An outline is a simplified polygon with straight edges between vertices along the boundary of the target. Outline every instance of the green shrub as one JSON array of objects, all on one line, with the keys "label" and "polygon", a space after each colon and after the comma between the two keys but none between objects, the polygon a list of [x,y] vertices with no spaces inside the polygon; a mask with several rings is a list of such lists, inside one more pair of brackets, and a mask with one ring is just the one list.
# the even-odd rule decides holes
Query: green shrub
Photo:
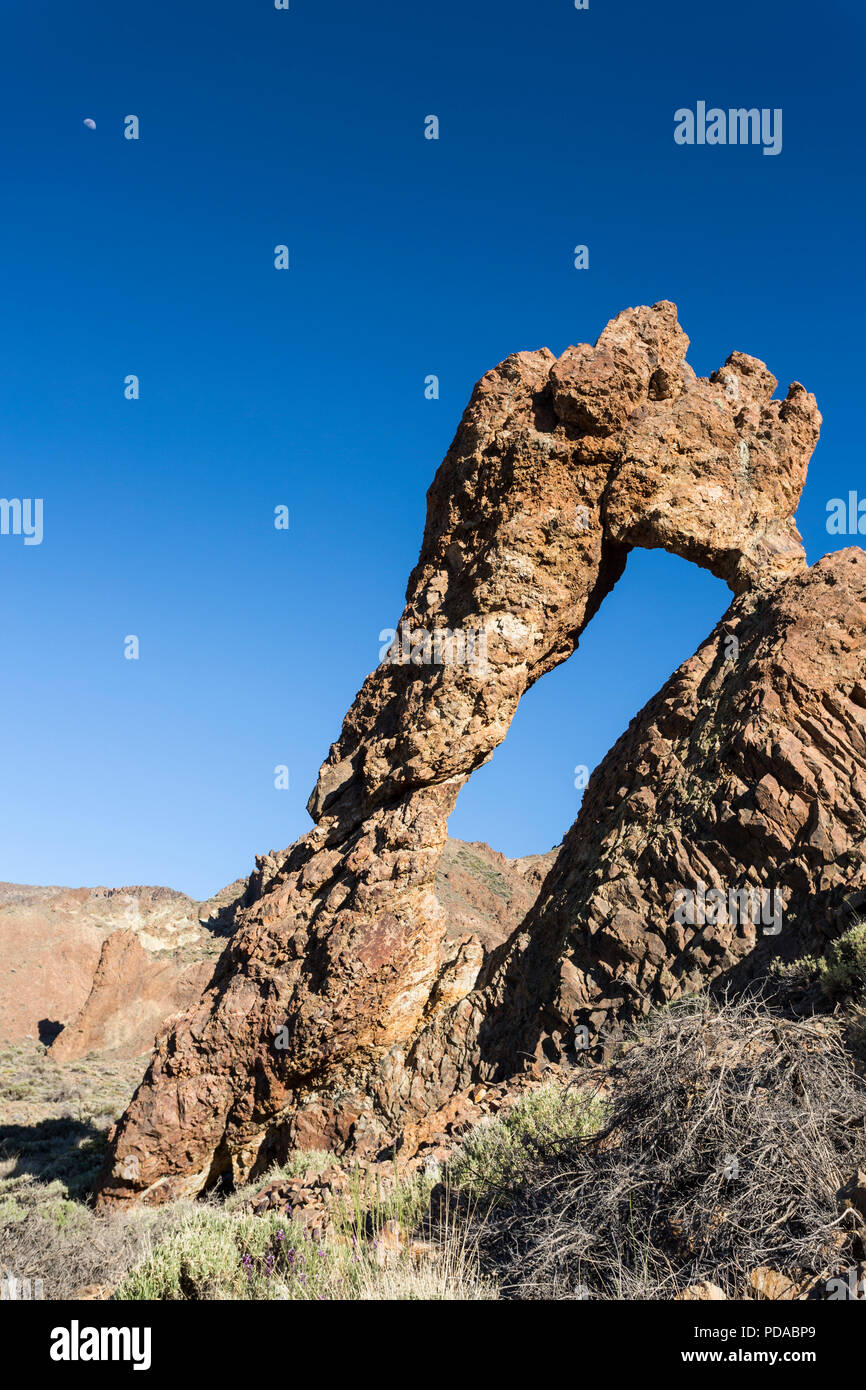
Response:
[{"label": "green shrub", "polygon": [[858,999],[866,993],[866,922],[859,922],[830,945],[820,966],[822,991],[827,999],[833,1002]]},{"label": "green shrub", "polygon": [[804,986],[814,981],[820,974],[822,961],[816,956],[804,956],[788,963],[778,960],[774,960],[769,967],[769,974],[775,978],[797,986]]},{"label": "green shrub", "polygon": [[473,1131],[449,1163],[449,1179],[452,1186],[467,1189],[480,1197],[501,1195],[520,1186],[539,1151],[549,1153],[568,1141],[589,1137],[600,1127],[604,1114],[603,1107],[597,1099],[575,1089],[551,1083],[530,1091],[503,1114],[483,1120]]},{"label": "green shrub", "polygon": [[2,1242],[2,1229],[4,1225],[23,1220],[27,1217],[30,1208],[19,1202],[12,1194],[0,1194],[0,1242]]},{"label": "green shrub", "polygon": [[310,1232],[273,1211],[257,1216],[203,1203],[185,1208],[148,1255],[129,1272],[113,1296],[118,1300],[278,1300],[283,1301],[379,1299],[384,1300],[496,1298],[495,1284],[479,1276],[475,1260],[462,1238],[457,1237],[432,1258],[420,1264],[406,1251],[381,1259],[377,1241],[358,1240],[337,1228],[327,1240],[314,1239]]},{"label": "green shrub", "polygon": [[271,1221],[248,1214],[231,1213],[204,1203],[183,1210],[148,1255],[128,1273],[113,1297],[119,1300],[243,1299],[249,1296],[242,1264],[244,1244],[257,1256],[270,1234]]}]

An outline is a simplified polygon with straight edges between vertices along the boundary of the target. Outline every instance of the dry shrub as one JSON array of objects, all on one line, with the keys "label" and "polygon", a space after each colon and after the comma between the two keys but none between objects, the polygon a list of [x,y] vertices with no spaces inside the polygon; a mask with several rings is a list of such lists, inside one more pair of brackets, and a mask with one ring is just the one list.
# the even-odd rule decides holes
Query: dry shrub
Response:
[{"label": "dry shrub", "polygon": [[701,998],[686,1000],[654,1016],[616,1062],[608,1120],[596,1135],[568,1140],[537,1156],[519,1191],[487,1212],[481,1239],[487,1269],[495,1269],[504,1297],[670,1298],[685,1286],[709,1278],[733,1297],[744,1297],[749,1272],[760,1265],[828,1278],[850,1266],[863,1250],[855,1216],[840,1216],[835,1197],[840,1186],[866,1155],[866,1090],[832,1020],[791,1021],[774,1016],[753,999],[718,1005]]}]

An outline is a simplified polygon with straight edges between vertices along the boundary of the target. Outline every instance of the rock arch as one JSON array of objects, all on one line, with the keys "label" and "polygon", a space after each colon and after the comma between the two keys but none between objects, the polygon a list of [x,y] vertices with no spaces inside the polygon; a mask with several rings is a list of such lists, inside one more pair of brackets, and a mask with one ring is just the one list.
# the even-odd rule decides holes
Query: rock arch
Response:
[{"label": "rock arch", "polygon": [[[777,383],[761,362],[736,351],[710,379],[697,378],[685,359],[688,343],[671,302],[621,312],[593,345],[515,354],[480,380],[431,488],[421,556],[409,580],[401,624],[411,660],[385,661],[366,679],[322,768],[308,807],[316,825],[282,857],[259,860],[239,927],[202,999],[160,1037],[147,1073],[114,1137],[100,1199],[157,1201],[203,1188],[227,1172],[243,1180],[281,1146],[379,1146],[405,1115],[448,1093],[475,1045],[463,1047],[461,1063],[442,1033],[442,1021],[477,1039],[486,987],[480,954],[467,942],[449,960],[432,882],[459,787],[502,741],[524,690],[574,651],[581,633],[621,573],[632,546],[663,547],[710,569],[739,596],[768,591],[806,569],[805,555],[793,518],[821,421],[814,398],[795,382],[782,402],[771,398]],[[441,654],[462,633],[457,661]]]}]

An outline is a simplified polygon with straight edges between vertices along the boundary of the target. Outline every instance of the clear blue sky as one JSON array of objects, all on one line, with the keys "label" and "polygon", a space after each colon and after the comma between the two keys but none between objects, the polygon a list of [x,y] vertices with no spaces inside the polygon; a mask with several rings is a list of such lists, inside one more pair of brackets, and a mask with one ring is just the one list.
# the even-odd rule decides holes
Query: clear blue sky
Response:
[{"label": "clear blue sky", "polygon": [[[691,364],[705,375],[735,347],[764,358],[785,388],[797,378],[816,393],[826,421],[798,518],[812,560],[847,541],[825,533],[826,499],[866,485],[859,413],[863,379],[863,21],[860,1],[731,0],[725,5],[596,0],[582,13],[568,0],[441,0],[435,5],[296,0],[282,13],[267,0],[7,3],[2,8],[2,326],[0,330],[0,496],[45,498],[43,545],[0,536],[2,607],[0,878],[33,883],[168,884],[202,897],[250,869],[255,852],[285,846],[310,826],[304,804],[346,709],[378,656],[379,630],[396,624],[424,525],[425,492],[478,376],[514,350],[592,341],[621,307],[673,298],[692,341]],[[505,744],[462,792],[450,829],[517,855],[555,844],[579,809],[572,768],[597,763],[633,715],[709,630],[729,601],[724,585],[674,557],[636,552],[573,659],[527,695]],[[784,109],[783,151],[675,146],[673,112],[697,103]],[[290,506],[290,532],[272,529],[273,506]],[[275,244],[290,245],[291,270],[273,269]],[[440,141],[423,139],[425,115],[440,116]],[[589,245],[590,269],[573,269],[572,247]],[[124,660],[123,638],[139,635],[141,660]],[[124,400],[124,377],[140,376],[141,400]],[[275,791],[273,767],[289,765],[291,789]],[[140,117],[140,141],[123,139],[125,115]],[[424,400],[426,374],[440,376],[440,400]]]}]

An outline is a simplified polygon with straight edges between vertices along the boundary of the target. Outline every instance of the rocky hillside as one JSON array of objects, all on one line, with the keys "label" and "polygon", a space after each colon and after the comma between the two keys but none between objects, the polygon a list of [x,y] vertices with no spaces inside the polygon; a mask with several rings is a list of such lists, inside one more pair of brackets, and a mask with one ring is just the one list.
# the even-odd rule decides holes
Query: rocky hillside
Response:
[{"label": "rocky hillside", "polygon": [[435,878],[435,895],[445,912],[447,940],[456,941],[475,933],[487,952],[505,941],[534,903],[545,876],[555,861],[558,852],[554,849],[545,854],[509,859],[482,842],[465,842],[449,838],[445,844]]},{"label": "rocky hillside", "polygon": [[[96,980],[99,984],[101,1029],[93,1016],[83,1051],[104,1047],[139,1053],[148,1050],[159,1023],[203,988],[232,926],[234,908],[246,885],[239,880],[206,902],[194,902],[183,894],[163,887],[87,888],[39,887],[2,883],[0,891],[0,1042],[14,1042],[31,1036],[49,1043],[74,1023],[87,1006]],[[112,1020],[113,1006],[102,1002],[111,988],[124,1018]],[[84,1055],[67,1040],[56,1046],[67,1056]]]}]

